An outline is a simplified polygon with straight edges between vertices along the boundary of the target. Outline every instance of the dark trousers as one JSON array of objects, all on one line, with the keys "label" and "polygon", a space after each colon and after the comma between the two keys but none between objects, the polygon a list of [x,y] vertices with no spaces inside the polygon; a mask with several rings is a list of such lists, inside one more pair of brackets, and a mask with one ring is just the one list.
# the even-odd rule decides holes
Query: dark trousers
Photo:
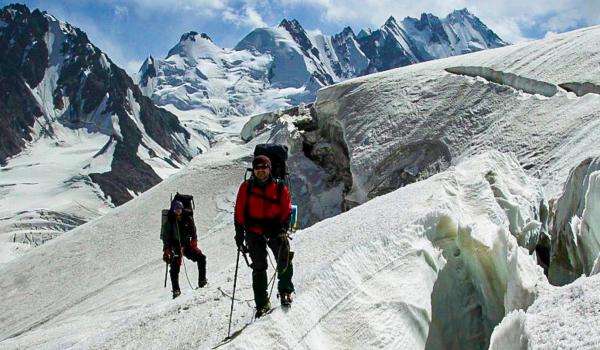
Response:
[{"label": "dark trousers", "polygon": [[[198,269],[199,273],[199,279],[198,283],[201,284],[201,282],[206,280],[206,256],[202,253],[200,249],[195,249],[188,244],[183,246],[183,255],[190,260],[197,262]],[[178,249],[174,249],[174,256],[171,261],[170,268],[170,274],[172,286],[173,290],[180,290],[178,278],[182,261],[181,253],[180,255],[177,250]]]},{"label": "dark trousers", "polygon": [[268,258],[267,245],[271,250],[276,260],[277,265],[278,285],[278,289],[279,293],[290,293],[294,291],[294,286],[292,282],[293,270],[292,260],[293,254],[290,250],[289,242],[286,237],[274,236],[268,239],[266,235],[259,235],[247,232],[245,238],[246,242],[252,262],[251,267],[253,271],[252,275],[253,289],[255,301],[257,308],[261,307],[267,304],[269,300],[267,291],[268,285],[267,268],[268,270]]}]

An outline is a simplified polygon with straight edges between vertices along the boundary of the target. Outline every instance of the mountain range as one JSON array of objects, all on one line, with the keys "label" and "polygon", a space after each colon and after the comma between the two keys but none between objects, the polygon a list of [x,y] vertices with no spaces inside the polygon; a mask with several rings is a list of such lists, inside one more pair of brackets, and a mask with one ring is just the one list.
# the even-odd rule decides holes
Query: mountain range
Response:
[{"label": "mountain range", "polygon": [[44,232],[58,234],[105,213],[109,208],[123,204],[187,165],[190,159],[208,149],[221,135],[237,137],[245,122],[254,114],[285,109],[298,104],[313,102],[318,89],[343,80],[404,65],[507,45],[467,10],[455,11],[442,20],[430,14],[423,14],[420,19],[406,18],[399,23],[391,16],[379,30],[361,30],[357,36],[349,26],[334,36],[305,31],[297,20],[283,20],[276,28],[256,28],[231,49],[220,48],[205,33],[187,32],[163,59],[148,58],[133,80],[90,41],[84,32],[44,12],[15,4],[0,9],[0,87],[3,92],[0,108],[0,160],[2,174],[0,196],[0,233],[10,234],[13,241],[29,233]]},{"label": "mountain range", "polygon": [[148,56],[138,74],[137,80],[141,90],[157,104],[179,116],[180,120],[211,138],[220,133],[238,133],[245,119],[238,118],[315,101],[316,92],[321,88],[347,79],[421,62],[508,45],[467,9],[454,11],[442,20],[431,14],[422,14],[420,19],[408,17],[399,22],[392,16],[377,30],[364,29],[357,34],[348,26],[339,33],[331,36],[305,30],[297,20],[284,20],[276,27],[254,29],[232,49],[219,48],[206,33],[186,32],[163,60]]},{"label": "mountain range", "polygon": [[114,64],[107,55],[92,44],[84,32],[39,10],[30,11],[25,5],[9,5],[0,10],[0,88],[3,92],[0,107],[0,161],[2,172],[0,210],[2,217],[21,216],[20,223],[1,230],[14,232],[43,230],[60,231],[71,228],[72,224],[98,215],[98,210],[122,204],[156,184],[188,163],[191,158],[199,154],[204,148],[199,136],[183,127],[176,116],[154,105],[150,99],[144,96],[125,71]]},{"label": "mountain range", "polygon": [[[341,82],[319,90],[314,104],[252,117],[238,138],[223,138],[180,171],[118,208],[0,266],[0,349],[172,349],[452,349],[598,349],[600,345],[600,243],[600,161],[597,136],[600,129],[600,76],[592,73],[600,64],[600,25],[525,43],[422,63]],[[251,271],[234,244],[233,208],[245,168],[250,164],[255,146],[269,141],[289,146],[290,186],[300,219],[300,228],[292,233],[295,297],[292,308],[279,308],[274,288],[271,313],[255,321]],[[184,258],[180,276],[182,294],[175,300],[164,286],[165,266],[159,231],[162,210],[178,188],[194,196],[198,245],[207,257],[208,287],[194,289],[198,275],[193,263]],[[0,241],[0,259],[10,257],[18,243]],[[275,266],[270,263],[269,274],[276,283]]]}]

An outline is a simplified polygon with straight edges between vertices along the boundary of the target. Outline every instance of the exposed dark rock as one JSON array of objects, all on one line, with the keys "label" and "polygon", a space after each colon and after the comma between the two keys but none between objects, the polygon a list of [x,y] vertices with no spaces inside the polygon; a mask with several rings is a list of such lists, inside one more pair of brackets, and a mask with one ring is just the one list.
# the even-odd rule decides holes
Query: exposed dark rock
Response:
[{"label": "exposed dark rock", "polygon": [[30,128],[34,126],[35,118],[40,117],[42,113],[33,97],[21,77],[13,70],[0,58],[0,140],[0,165],[4,165],[7,158],[20,152],[23,148],[26,141],[32,141]]},{"label": "exposed dark rock", "polygon": [[31,128],[34,124],[35,118],[41,116],[42,112],[27,86],[36,87],[42,79],[48,63],[48,52],[43,39],[48,27],[47,23],[42,13],[36,10],[32,12],[24,5],[14,4],[4,7],[0,12],[0,20],[6,23],[5,27],[1,28],[0,43],[0,140],[0,164],[5,164],[7,158],[20,152],[25,144],[25,140],[31,141]]},{"label": "exposed dark rock", "polygon": [[443,43],[450,44],[448,36],[444,30],[442,24],[441,20],[437,17],[431,14],[422,13],[420,20],[416,21],[415,26],[418,30],[422,31],[427,30],[431,32],[431,42],[441,44]]},{"label": "exposed dark rock", "polygon": [[[109,135],[116,144],[111,172],[89,175],[118,206],[132,198],[127,190],[141,193],[161,181],[159,176],[136,155],[142,142],[142,127],[149,137],[171,154],[165,161],[171,164],[188,161],[194,154],[187,145],[190,135],[179,123],[177,117],[165,110],[156,107],[144,96],[126,73],[115,65],[97,48],[90,42],[86,33],[65,23],[65,37],[61,52],[63,59],[52,98],[55,109],[62,110],[65,105],[63,100],[69,100],[68,109],[63,112],[58,121],[71,128],[85,128],[92,132],[99,132]],[[32,12],[24,5],[10,5],[0,10],[0,19],[7,25],[1,28],[0,43],[0,117],[0,135],[2,139],[0,146],[0,162],[4,162],[6,158],[20,152],[26,140],[31,140],[31,128],[37,118],[44,117],[43,125],[47,125],[47,129],[41,133],[41,137],[53,137],[51,116],[44,116],[44,112],[27,87],[34,88],[40,84],[48,67],[49,53],[44,38],[50,27],[52,18],[36,10]],[[138,125],[130,118],[135,114],[134,109],[139,111],[139,119],[142,125]],[[113,130],[112,115],[118,116],[119,130]],[[152,67],[147,67],[147,73],[151,75]],[[148,154],[158,155],[150,148]],[[191,37],[196,34],[188,33]]]}]

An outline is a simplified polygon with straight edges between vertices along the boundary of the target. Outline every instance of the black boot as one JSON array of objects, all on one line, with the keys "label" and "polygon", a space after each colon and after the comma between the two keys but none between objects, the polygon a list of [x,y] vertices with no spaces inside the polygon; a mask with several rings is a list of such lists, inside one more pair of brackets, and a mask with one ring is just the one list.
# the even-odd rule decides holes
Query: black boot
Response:
[{"label": "black boot", "polygon": [[198,269],[199,273],[198,288],[202,288],[207,285],[206,270],[206,257],[202,254],[200,254],[200,256],[198,260]]},{"label": "black boot", "polygon": [[179,287],[178,276],[178,271],[171,268],[170,273],[170,275],[172,286],[173,299],[174,299],[181,295],[180,286]]},{"label": "black boot", "polygon": [[271,308],[271,306],[270,302],[267,302],[267,303],[261,306],[257,306],[255,316],[255,318],[259,318],[263,316],[267,313],[268,313]]},{"label": "black boot", "polygon": [[279,294],[282,306],[291,306],[293,300],[292,297],[291,293],[287,292],[280,292]]}]

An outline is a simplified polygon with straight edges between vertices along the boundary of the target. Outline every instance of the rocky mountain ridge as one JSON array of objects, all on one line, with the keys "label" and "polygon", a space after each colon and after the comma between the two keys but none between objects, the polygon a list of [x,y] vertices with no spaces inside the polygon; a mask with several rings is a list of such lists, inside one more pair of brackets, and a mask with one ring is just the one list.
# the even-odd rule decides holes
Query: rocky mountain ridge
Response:
[{"label": "rocky mountain ridge", "polygon": [[[276,27],[254,29],[232,49],[219,48],[206,33],[191,32],[183,34],[179,43],[171,49],[165,59],[148,58],[139,71],[138,81],[142,91],[158,105],[163,106],[209,135],[225,132],[239,133],[240,125],[236,119],[313,101],[320,88],[351,78],[416,63],[508,45],[467,9],[452,12],[444,19],[425,13],[418,19],[407,17],[399,22],[391,16],[379,30],[361,30],[357,36],[349,26],[332,36],[306,31],[298,21],[285,19]],[[212,120],[216,128],[206,123],[207,119]],[[191,109],[197,112],[195,116],[190,116]],[[198,125],[197,119],[203,119],[202,125]]]},{"label": "rocky mountain ridge", "polygon": [[[106,54],[92,44],[84,32],[38,9],[31,11],[26,6],[15,4],[0,9],[0,86],[2,90],[0,108],[0,162],[3,166],[0,197],[0,211],[4,217],[50,209],[55,212],[56,217],[70,217],[81,208],[71,202],[78,200],[91,211],[125,203],[136,195],[145,191],[188,163],[190,159],[201,152],[204,147],[199,136],[183,127],[175,115],[155,106],[139,89],[125,71],[114,64]],[[24,229],[36,230],[41,227],[38,222],[31,225],[10,224],[9,231]],[[50,196],[43,205],[38,203],[46,191]],[[53,230],[62,230],[60,223],[51,223]],[[74,195],[73,191],[80,191],[82,197]]]}]

